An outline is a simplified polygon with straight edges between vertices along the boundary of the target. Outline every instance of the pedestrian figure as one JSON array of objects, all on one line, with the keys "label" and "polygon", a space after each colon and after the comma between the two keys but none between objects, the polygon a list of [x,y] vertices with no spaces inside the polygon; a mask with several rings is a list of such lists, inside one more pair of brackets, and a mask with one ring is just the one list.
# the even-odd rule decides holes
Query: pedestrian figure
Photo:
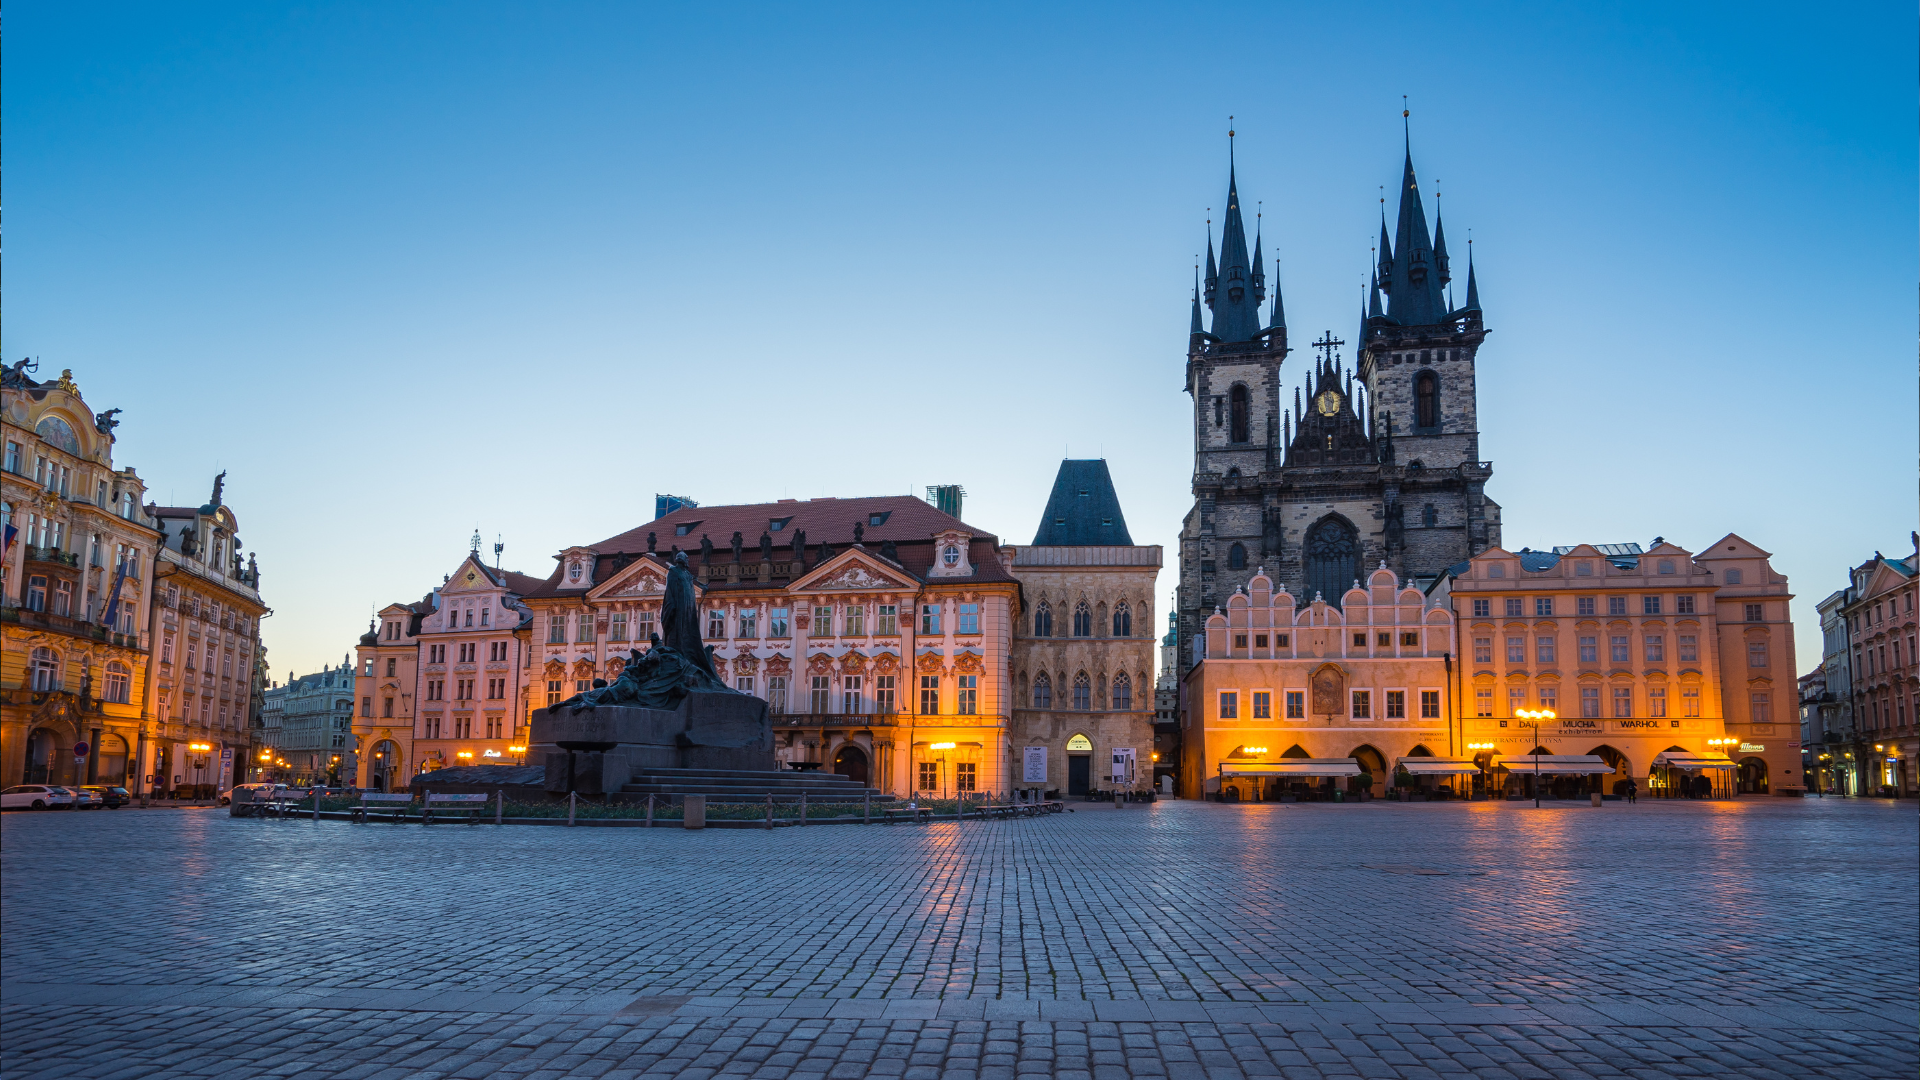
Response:
[{"label": "pedestrian figure", "polygon": [[1637,783],[1630,777],[1626,780],[1625,787],[1625,793],[1629,804],[1632,805],[1637,802]]}]

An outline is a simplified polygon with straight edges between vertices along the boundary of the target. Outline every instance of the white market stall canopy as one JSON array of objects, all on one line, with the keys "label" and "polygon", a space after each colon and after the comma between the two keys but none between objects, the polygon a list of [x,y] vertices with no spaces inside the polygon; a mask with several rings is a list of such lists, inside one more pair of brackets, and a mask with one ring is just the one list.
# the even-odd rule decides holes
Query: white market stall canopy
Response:
[{"label": "white market stall canopy", "polygon": [[1396,767],[1404,770],[1413,776],[1432,775],[1466,775],[1480,773],[1480,767],[1471,759],[1436,757],[1403,757],[1396,760]]},{"label": "white market stall canopy", "polygon": [[1363,771],[1355,758],[1336,759],[1286,759],[1276,762],[1220,763],[1219,769],[1221,777],[1242,776],[1265,777],[1343,777],[1360,775]]},{"label": "white market stall canopy", "polygon": [[1615,771],[1603,758],[1593,755],[1504,755],[1494,762],[1494,767],[1505,768],[1512,774],[1573,775],[1611,774]]},{"label": "white market stall canopy", "polygon": [[1655,757],[1653,765],[1657,767],[1668,767],[1690,770],[1712,769],[1721,770],[1737,770],[1737,765],[1725,756],[1717,754],[1699,754],[1676,752],[1663,752]]}]

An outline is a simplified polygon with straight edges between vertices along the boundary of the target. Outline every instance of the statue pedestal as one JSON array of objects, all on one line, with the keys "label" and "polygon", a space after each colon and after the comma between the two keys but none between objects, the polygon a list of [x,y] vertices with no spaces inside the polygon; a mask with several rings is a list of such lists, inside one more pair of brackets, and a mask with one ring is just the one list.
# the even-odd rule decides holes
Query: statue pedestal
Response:
[{"label": "statue pedestal", "polygon": [[777,769],[767,702],[747,694],[698,692],[688,694],[673,711],[613,704],[588,710],[537,709],[531,718],[529,760],[545,763],[547,791],[566,791],[568,754],[560,743],[612,743],[610,750],[574,753],[575,791],[592,795],[615,793],[641,770],[678,769],[769,771]]}]

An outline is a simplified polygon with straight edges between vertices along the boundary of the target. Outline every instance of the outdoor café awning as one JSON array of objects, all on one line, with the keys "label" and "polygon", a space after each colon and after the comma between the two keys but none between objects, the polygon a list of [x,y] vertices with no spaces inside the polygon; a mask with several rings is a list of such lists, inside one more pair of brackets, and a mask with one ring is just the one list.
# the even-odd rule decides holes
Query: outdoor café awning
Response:
[{"label": "outdoor caf\u00e9 awning", "polygon": [[1432,757],[1403,757],[1396,760],[1396,767],[1404,770],[1413,776],[1434,775],[1464,775],[1477,774],[1480,770],[1478,765],[1471,759]]},{"label": "outdoor caf\u00e9 awning", "polygon": [[1578,775],[1611,774],[1615,771],[1606,761],[1596,755],[1537,755],[1503,755],[1494,763],[1494,767],[1507,769],[1513,775]]},{"label": "outdoor caf\u00e9 awning", "polygon": [[1700,754],[1673,752],[1663,752],[1655,757],[1653,765],[1657,767],[1668,767],[1690,770],[1712,769],[1717,770],[1737,770],[1737,765],[1725,756],[1718,754]]},{"label": "outdoor caf\u00e9 awning", "polygon": [[1223,762],[1219,764],[1220,776],[1289,777],[1345,777],[1358,775],[1363,771],[1354,758],[1330,759],[1305,759],[1297,758],[1273,762]]}]

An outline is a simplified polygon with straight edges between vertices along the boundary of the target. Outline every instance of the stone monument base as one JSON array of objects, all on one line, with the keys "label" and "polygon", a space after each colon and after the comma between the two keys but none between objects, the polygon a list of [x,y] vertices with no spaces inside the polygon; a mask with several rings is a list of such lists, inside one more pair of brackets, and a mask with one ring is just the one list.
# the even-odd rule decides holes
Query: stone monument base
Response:
[{"label": "stone monument base", "polygon": [[567,791],[569,750],[561,744],[592,745],[601,749],[572,750],[573,790],[585,795],[614,794],[633,779],[636,772],[665,769],[688,769],[763,772],[777,769],[767,702],[751,695],[694,691],[688,694],[673,711],[625,705],[608,705],[590,709],[538,709],[532,714],[528,760],[545,765],[545,787],[550,793]]}]

